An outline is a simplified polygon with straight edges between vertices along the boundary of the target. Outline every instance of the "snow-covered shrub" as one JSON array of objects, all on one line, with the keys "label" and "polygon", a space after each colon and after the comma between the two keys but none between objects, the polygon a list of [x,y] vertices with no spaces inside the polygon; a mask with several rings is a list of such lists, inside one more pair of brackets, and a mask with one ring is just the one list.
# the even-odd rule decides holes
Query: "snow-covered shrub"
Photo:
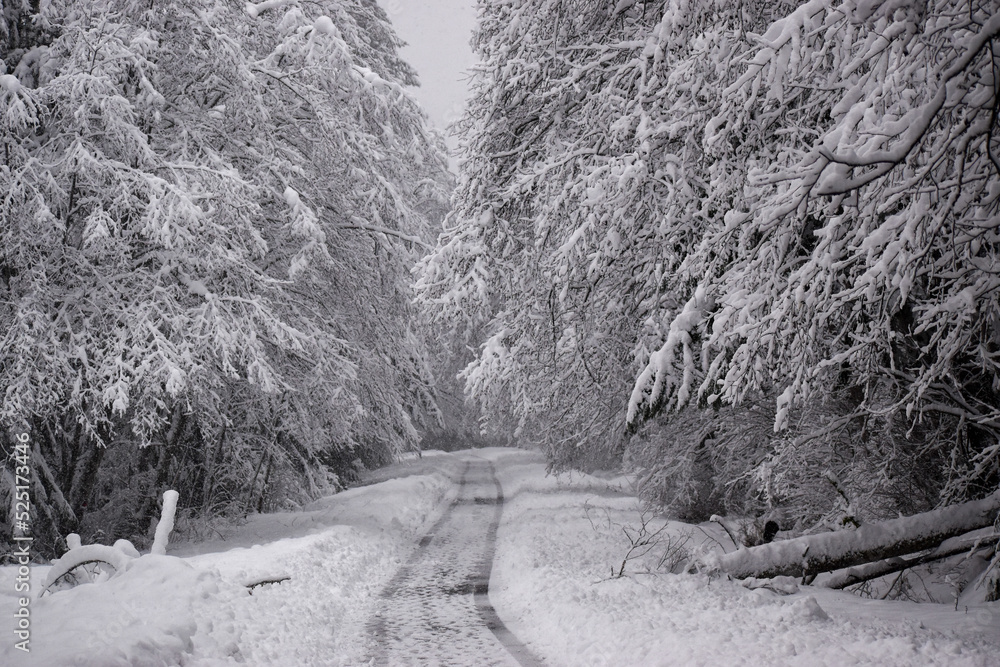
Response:
[{"label": "snow-covered shrub", "polygon": [[124,572],[134,556],[126,548],[93,544],[78,546],[69,550],[61,557],[52,562],[52,566],[42,584],[43,592],[53,592],[85,583],[99,583]]},{"label": "snow-covered shrub", "polygon": [[708,520],[712,514],[754,515],[764,511],[766,502],[760,490],[746,475],[766,454],[773,438],[770,420],[774,418],[766,400],[758,400],[740,411],[724,406],[714,410],[702,410],[690,407],[648,422],[629,442],[624,463],[636,473],[638,490],[646,498],[661,505],[667,512],[683,520],[698,522]]},{"label": "snow-covered shrub", "polygon": [[637,573],[680,573],[692,558],[692,537],[689,527],[666,519],[656,506],[646,506],[635,514],[627,513],[624,521],[613,518],[610,510],[605,508],[603,513],[585,504],[586,517],[594,531],[600,533],[612,533],[620,539],[622,546],[620,559],[610,564],[611,578],[618,578]]}]

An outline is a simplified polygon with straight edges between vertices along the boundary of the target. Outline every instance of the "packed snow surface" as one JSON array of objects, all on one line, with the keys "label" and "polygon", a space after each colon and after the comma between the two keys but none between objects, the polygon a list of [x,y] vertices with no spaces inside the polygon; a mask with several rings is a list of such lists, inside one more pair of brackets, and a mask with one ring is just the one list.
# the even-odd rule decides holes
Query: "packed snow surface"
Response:
[{"label": "packed snow surface", "polygon": [[[48,594],[31,602],[31,654],[14,650],[9,628],[0,647],[1,665],[360,665],[377,653],[371,630],[387,587],[460,493],[459,482],[468,461],[493,463],[504,497],[488,597],[506,627],[540,660],[549,665],[962,665],[995,666],[1000,652],[1000,603],[955,610],[953,605],[878,601],[789,581],[755,589],[717,577],[649,572],[670,544],[693,552],[717,547],[714,527],[669,522],[658,537],[657,550],[625,561],[624,576],[617,576],[629,546],[622,527],[640,531],[643,517],[624,479],[580,475],[547,476],[540,455],[500,448],[422,456],[373,473],[371,484],[318,500],[300,511],[254,516],[210,541],[183,541],[175,534],[164,555],[142,555],[109,580]],[[11,619],[17,606],[14,590],[15,567],[0,568],[0,617]],[[36,595],[49,567],[34,567],[32,591]],[[664,525],[664,520],[646,515],[649,530]],[[481,656],[468,655],[467,665],[482,664]]]}]

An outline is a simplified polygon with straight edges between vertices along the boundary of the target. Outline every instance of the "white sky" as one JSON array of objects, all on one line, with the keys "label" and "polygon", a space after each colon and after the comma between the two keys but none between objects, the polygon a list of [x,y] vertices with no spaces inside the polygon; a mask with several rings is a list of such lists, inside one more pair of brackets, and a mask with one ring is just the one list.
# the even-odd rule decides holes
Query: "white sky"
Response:
[{"label": "white sky", "polygon": [[[475,61],[469,42],[476,23],[476,0],[377,0],[390,18],[398,34],[408,44],[400,53],[418,72],[421,86],[413,91],[416,97],[425,108],[434,124],[442,129],[461,115],[467,94],[466,73]],[[449,139],[449,146],[454,148],[454,141]]]}]

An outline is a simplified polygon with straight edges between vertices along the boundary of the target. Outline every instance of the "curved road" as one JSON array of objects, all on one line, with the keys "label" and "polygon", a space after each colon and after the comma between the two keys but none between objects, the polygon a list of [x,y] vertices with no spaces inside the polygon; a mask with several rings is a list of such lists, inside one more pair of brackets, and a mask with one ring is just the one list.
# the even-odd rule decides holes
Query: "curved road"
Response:
[{"label": "curved road", "polygon": [[488,587],[494,554],[497,528],[502,513],[503,495],[492,464],[484,460],[468,461],[462,473],[458,496],[428,533],[421,540],[418,548],[381,594],[383,600],[370,629],[375,646],[372,665],[423,665],[535,667],[542,664],[501,622],[488,599]]}]

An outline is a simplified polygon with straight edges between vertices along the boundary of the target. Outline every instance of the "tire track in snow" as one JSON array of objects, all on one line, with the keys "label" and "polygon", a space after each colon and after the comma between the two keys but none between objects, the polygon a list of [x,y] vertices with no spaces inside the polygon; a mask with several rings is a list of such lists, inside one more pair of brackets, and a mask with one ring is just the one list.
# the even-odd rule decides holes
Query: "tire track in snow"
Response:
[{"label": "tire track in snow", "polygon": [[489,582],[495,550],[497,530],[503,511],[503,493],[492,464],[487,461],[468,461],[462,474],[457,498],[421,540],[417,549],[383,590],[381,607],[369,627],[375,646],[372,664],[381,665],[427,664],[460,666],[481,665],[536,667],[542,664],[503,624],[489,600]]}]

